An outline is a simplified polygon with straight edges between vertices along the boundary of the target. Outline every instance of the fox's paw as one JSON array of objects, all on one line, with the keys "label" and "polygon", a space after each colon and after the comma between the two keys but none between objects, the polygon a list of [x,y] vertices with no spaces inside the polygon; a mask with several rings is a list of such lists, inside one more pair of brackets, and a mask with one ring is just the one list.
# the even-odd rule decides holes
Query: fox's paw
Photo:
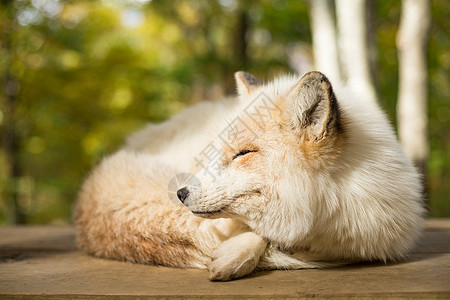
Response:
[{"label": "fox's paw", "polygon": [[255,234],[250,232],[246,232],[230,239],[221,244],[214,252],[212,260],[208,265],[209,275],[209,279],[215,281],[226,281],[242,277],[249,274],[254,271],[267,244],[264,240]]},{"label": "fox's paw", "polygon": [[209,272],[208,276],[209,280],[218,281],[226,281],[242,277],[251,273],[256,268],[259,258],[255,257],[254,253],[242,253],[236,252],[220,253],[227,250],[219,248],[216,251],[215,255],[212,259],[208,266]]}]

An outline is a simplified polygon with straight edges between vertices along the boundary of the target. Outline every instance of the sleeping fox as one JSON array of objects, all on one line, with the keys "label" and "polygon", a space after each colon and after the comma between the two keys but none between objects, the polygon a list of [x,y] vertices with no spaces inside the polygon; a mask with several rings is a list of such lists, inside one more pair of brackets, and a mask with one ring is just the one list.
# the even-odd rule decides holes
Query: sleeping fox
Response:
[{"label": "sleeping fox", "polygon": [[186,268],[208,268],[209,280],[228,280],[244,276],[258,269],[289,269],[318,268],[363,261],[394,261],[405,257],[421,233],[424,213],[419,175],[405,156],[386,117],[377,105],[343,87],[335,86],[321,72],[310,72],[301,77],[285,76],[266,83],[245,72],[236,72],[238,96],[216,102],[204,102],[187,109],[162,124],[152,124],[130,136],[122,149],[102,161],[87,178],[80,191],[76,208],[77,241],[80,248],[95,256],[149,264]]}]

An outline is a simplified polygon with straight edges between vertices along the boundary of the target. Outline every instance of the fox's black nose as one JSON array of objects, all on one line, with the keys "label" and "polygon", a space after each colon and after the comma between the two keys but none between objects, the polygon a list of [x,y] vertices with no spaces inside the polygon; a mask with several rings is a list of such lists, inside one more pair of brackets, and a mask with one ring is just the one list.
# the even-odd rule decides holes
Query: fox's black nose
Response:
[{"label": "fox's black nose", "polygon": [[182,188],[177,191],[177,196],[182,203],[184,203],[185,199],[187,198],[189,194],[189,190],[185,187]]}]

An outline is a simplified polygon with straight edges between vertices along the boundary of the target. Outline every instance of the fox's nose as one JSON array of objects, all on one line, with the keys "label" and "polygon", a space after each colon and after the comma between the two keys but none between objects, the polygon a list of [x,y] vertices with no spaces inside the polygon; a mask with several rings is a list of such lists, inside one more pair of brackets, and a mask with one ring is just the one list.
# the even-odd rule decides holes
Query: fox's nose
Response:
[{"label": "fox's nose", "polygon": [[185,187],[182,188],[177,191],[177,196],[182,203],[184,203],[185,199],[187,198],[189,194],[189,190]]}]

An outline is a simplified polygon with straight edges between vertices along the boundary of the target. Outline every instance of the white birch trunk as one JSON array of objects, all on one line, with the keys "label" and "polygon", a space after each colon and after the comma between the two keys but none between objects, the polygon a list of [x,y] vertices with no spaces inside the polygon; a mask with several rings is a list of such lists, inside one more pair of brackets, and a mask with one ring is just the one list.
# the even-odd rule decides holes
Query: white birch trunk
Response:
[{"label": "white birch trunk", "polygon": [[399,87],[397,107],[397,114],[399,138],[406,154],[410,157],[422,173],[425,174],[425,165],[428,155],[427,122],[427,84],[426,47],[430,22],[430,5],[428,0],[403,0],[399,30],[397,36],[397,43],[399,63]]},{"label": "white birch trunk", "polygon": [[341,82],[341,78],[336,38],[336,34],[333,9],[332,8],[332,0],[309,0],[309,11],[311,26],[314,56],[315,66],[317,70],[322,72],[328,76],[333,83]]},{"label": "white birch trunk", "polygon": [[343,74],[348,84],[355,90],[359,92],[370,101],[376,102],[376,94],[370,70],[366,21],[366,0],[336,0],[336,7],[339,41],[340,55],[342,66]]}]

